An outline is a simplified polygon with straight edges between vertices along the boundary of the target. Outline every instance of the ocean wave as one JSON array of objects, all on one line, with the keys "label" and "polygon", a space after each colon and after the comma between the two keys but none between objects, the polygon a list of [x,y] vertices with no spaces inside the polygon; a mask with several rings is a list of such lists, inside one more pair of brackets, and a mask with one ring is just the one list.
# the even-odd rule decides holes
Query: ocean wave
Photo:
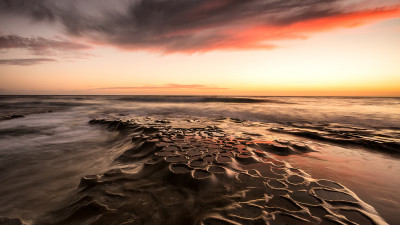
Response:
[{"label": "ocean wave", "polygon": [[143,102],[154,102],[177,103],[194,103],[198,102],[201,103],[208,102],[213,103],[211,102],[222,103],[282,103],[286,103],[286,102],[275,100],[263,98],[239,97],[232,97],[210,96],[124,96],[115,99],[122,101]]}]

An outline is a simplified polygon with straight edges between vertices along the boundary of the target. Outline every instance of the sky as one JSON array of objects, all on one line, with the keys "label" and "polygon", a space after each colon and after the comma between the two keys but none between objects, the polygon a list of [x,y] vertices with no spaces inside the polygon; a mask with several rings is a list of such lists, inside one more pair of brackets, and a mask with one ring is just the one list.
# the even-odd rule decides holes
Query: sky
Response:
[{"label": "sky", "polygon": [[321,96],[400,96],[400,0],[179,0],[85,0],[0,0],[0,94],[63,94],[201,95]]}]

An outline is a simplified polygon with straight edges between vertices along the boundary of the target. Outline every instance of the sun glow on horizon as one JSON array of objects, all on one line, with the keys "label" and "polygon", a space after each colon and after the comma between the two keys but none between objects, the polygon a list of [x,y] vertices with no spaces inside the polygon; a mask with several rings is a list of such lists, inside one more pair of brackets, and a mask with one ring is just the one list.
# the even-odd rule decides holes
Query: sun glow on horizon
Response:
[{"label": "sun glow on horizon", "polygon": [[[8,25],[0,30],[0,94],[110,94],[231,95],[268,95],[291,96],[295,95],[384,96],[400,96],[400,69],[399,64],[400,50],[400,6],[392,6],[324,16],[320,18],[300,20],[289,25],[249,26],[245,23],[241,25],[244,30],[230,30],[224,26],[217,32],[221,39],[217,40],[204,28],[195,23],[192,25],[197,29],[203,30],[187,40],[175,43],[183,46],[177,46],[170,43],[151,43],[135,48],[139,40],[126,44],[104,43],[77,37],[65,35],[52,39],[60,31],[55,24],[46,28],[43,23],[33,24],[25,32]],[[165,35],[193,34],[191,29],[177,30],[174,34],[173,30]],[[27,27],[27,23],[11,18],[14,23]],[[4,33],[17,32],[28,37],[23,37],[18,34],[4,37]],[[205,9],[225,7],[224,4],[210,5]],[[41,38],[34,38],[39,34],[49,34]],[[196,40],[203,45],[197,46]],[[202,39],[211,38],[208,42]]]}]

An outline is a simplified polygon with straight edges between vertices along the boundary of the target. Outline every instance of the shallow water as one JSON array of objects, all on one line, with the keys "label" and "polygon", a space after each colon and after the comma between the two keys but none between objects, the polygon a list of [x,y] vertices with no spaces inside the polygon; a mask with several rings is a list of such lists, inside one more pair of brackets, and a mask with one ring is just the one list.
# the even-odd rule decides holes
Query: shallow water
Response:
[{"label": "shallow water", "polygon": [[113,155],[123,151],[123,147],[118,146],[118,141],[112,133],[93,127],[88,126],[88,118],[83,111],[76,109],[75,110],[42,114],[35,114],[22,118],[1,122],[0,151],[0,176],[2,181],[0,185],[0,215],[23,218],[29,220],[34,218],[48,210],[58,202],[66,197],[66,194],[78,185],[81,177],[89,173],[101,173],[111,164]]},{"label": "shallow water", "polygon": [[[0,159],[0,205],[0,216],[17,217],[28,221],[33,221],[57,205],[77,188],[81,177],[90,174],[101,174],[115,166],[114,159],[132,146],[128,137],[96,126],[89,125],[88,121],[95,118],[124,119],[132,119],[150,116],[155,119],[166,119],[173,121],[197,119],[218,125],[229,134],[267,140],[282,139],[307,142],[315,151],[302,154],[293,154],[283,155],[270,153],[271,156],[288,162],[294,167],[302,169],[313,177],[320,179],[328,179],[341,183],[353,191],[363,200],[374,207],[389,224],[393,224],[400,219],[397,213],[400,209],[400,193],[397,188],[400,184],[399,150],[396,144],[400,143],[400,98],[351,98],[319,97],[240,97],[210,97],[176,96],[172,97],[152,96],[1,96],[0,101],[1,108],[0,115]],[[305,130],[318,133],[321,126],[328,127],[324,124],[330,124],[331,128],[330,132],[348,138],[350,132],[351,140],[327,139],[325,135],[320,137],[303,135]],[[302,136],[292,132],[271,132],[271,128],[279,127],[302,129]],[[214,120],[222,117],[238,118],[247,122],[236,122],[228,120]],[[10,115],[24,115],[20,118],[8,119]]]},{"label": "shallow water", "polygon": [[344,148],[340,146],[334,146],[323,144],[318,147],[318,152],[309,153],[305,156],[277,156],[277,158],[287,161],[293,166],[304,170],[315,178],[334,180],[344,185],[356,193],[362,199],[375,207],[380,214],[391,224],[395,224],[400,218],[398,211],[400,208],[400,194],[398,188],[400,184],[400,179],[398,175],[400,169],[399,158],[355,147],[349,148]]}]

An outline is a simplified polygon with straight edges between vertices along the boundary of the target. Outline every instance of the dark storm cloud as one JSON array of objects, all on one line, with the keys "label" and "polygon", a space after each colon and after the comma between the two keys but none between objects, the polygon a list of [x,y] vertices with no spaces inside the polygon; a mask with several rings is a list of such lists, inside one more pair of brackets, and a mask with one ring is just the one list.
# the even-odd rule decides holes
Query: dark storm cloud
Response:
[{"label": "dark storm cloud", "polygon": [[57,60],[46,58],[28,58],[26,59],[14,59],[0,60],[0,65],[14,65],[25,66],[38,64],[50,62],[54,62]]},{"label": "dark storm cloud", "polygon": [[76,51],[89,48],[89,46],[81,44],[68,41],[58,40],[52,40],[44,38],[38,37],[30,38],[22,37],[18,35],[0,35],[0,49],[4,49],[19,48],[26,49],[35,55],[49,55],[68,52],[69,51]]},{"label": "dark storm cloud", "polygon": [[36,21],[57,21],[64,25],[67,32],[71,35],[87,38],[93,42],[110,44],[127,49],[146,49],[169,52],[180,51],[191,52],[218,49],[241,48],[275,48],[272,44],[264,43],[271,40],[296,37],[297,34],[285,33],[278,33],[274,31],[260,31],[254,29],[260,27],[267,28],[272,27],[281,28],[300,22],[348,14],[353,12],[357,13],[357,9],[343,9],[342,4],[347,2],[343,0],[252,0],[126,0],[113,1],[97,0],[82,1],[40,0],[0,0],[0,12],[27,16]]},{"label": "dark storm cloud", "polygon": [[10,13],[16,13],[25,14],[31,17],[36,20],[53,20],[55,19],[54,10],[56,9],[49,5],[50,1],[42,0],[44,1],[38,0],[1,0],[0,3],[0,10],[1,12]]}]

